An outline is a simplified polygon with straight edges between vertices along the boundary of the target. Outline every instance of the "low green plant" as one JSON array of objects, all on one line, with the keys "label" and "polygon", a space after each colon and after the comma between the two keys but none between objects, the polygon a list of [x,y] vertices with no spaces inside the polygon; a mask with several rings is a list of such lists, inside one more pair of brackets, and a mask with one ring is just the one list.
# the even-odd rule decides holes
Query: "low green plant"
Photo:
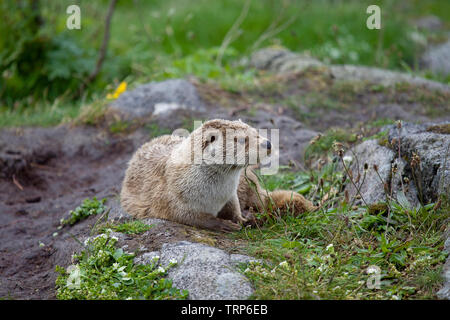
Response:
[{"label": "low green plant", "polygon": [[[356,196],[350,197],[344,187],[357,177],[357,171],[350,178],[339,162],[328,156],[329,162],[309,172],[282,172],[277,176],[262,177],[262,186],[268,190],[279,188],[291,189],[303,194],[320,206],[318,210],[295,216],[289,212],[275,215],[259,228],[246,228],[230,236],[248,242],[244,250],[250,255],[262,259],[265,263],[253,263],[241,266],[241,270],[252,282],[256,289],[253,298],[260,299],[434,299],[442,282],[441,271],[448,254],[443,251],[444,239],[443,232],[445,228],[450,205],[444,196],[438,202],[425,205],[411,203],[401,191],[384,202],[369,206],[356,204]],[[368,286],[374,269],[378,270],[379,286],[375,288]],[[361,163],[360,170],[376,170]],[[361,174],[356,186],[363,183],[365,174]]]},{"label": "low green plant", "polygon": [[330,150],[332,146],[335,141],[339,141],[347,143],[353,143],[357,141],[357,135],[346,130],[339,128],[334,128],[327,130],[324,134],[319,136],[311,142],[311,143],[307,148],[305,152],[305,159],[313,154],[322,154]]},{"label": "low green plant", "polygon": [[62,225],[73,225],[78,222],[87,218],[92,215],[102,214],[107,209],[104,205],[107,199],[98,200],[95,196],[93,199],[85,199],[81,205],[74,210],[70,211],[70,217],[67,219],[62,219],[61,222]]},{"label": "low green plant", "polygon": [[113,231],[120,232],[126,234],[133,235],[142,233],[147,231],[151,229],[152,225],[145,224],[145,223],[139,220],[131,220],[133,221],[125,222],[120,224],[114,225],[115,224],[110,224],[103,226],[102,226],[100,230],[105,230],[109,228],[113,230]]},{"label": "low green plant", "polygon": [[165,268],[158,266],[158,258],[154,259],[151,265],[137,265],[133,262],[134,254],[125,252],[116,245],[118,239],[110,235],[111,229],[104,233],[85,241],[85,250],[73,256],[74,264],[66,268],[57,265],[56,270],[59,274],[56,281],[56,298],[64,300],[86,300],[147,299],[157,300],[166,299],[186,299],[189,292],[179,290],[173,287],[171,280],[165,278],[168,269],[177,264],[174,260]]}]

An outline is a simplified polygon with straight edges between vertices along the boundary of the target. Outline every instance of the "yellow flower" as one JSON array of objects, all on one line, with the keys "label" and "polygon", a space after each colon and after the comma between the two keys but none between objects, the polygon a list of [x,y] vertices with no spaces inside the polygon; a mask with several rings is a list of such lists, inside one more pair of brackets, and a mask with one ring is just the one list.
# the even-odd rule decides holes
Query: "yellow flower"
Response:
[{"label": "yellow flower", "polygon": [[114,92],[113,94],[107,94],[107,99],[117,99],[122,93],[126,91],[127,87],[127,83],[125,82],[121,82]]}]

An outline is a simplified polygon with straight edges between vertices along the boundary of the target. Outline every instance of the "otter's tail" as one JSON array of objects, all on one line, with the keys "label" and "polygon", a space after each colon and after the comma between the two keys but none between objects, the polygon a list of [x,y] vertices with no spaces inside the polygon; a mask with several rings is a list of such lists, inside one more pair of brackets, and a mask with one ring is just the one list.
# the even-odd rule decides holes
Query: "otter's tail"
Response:
[{"label": "otter's tail", "polygon": [[314,211],[318,209],[318,207],[314,206],[313,203],[298,193],[294,191],[282,190],[275,190],[267,194],[265,198],[265,206],[268,211],[278,211],[282,214],[291,214],[296,216],[305,212],[310,212]]}]

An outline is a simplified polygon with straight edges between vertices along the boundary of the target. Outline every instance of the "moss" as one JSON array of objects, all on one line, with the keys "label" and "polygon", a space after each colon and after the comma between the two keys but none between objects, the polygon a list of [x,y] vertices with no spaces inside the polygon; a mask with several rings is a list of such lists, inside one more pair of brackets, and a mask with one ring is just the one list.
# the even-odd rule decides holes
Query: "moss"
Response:
[{"label": "moss", "polygon": [[100,226],[99,227],[100,232],[104,232],[108,229],[126,234],[131,235],[139,234],[147,231],[151,229],[152,225],[148,225],[139,220],[134,220],[119,224],[117,224],[107,223]]},{"label": "moss", "polygon": [[450,123],[446,123],[448,124],[440,124],[431,126],[426,129],[426,131],[431,132],[442,134],[450,134]]},{"label": "moss", "polygon": [[109,131],[114,134],[123,133],[127,132],[127,131],[130,127],[130,123],[126,121],[121,120],[117,120],[109,125]]},{"label": "moss", "polygon": [[368,213],[371,215],[375,215],[383,212],[387,212],[388,208],[387,204],[385,203],[375,203],[377,204],[373,204],[369,205],[368,209]]}]

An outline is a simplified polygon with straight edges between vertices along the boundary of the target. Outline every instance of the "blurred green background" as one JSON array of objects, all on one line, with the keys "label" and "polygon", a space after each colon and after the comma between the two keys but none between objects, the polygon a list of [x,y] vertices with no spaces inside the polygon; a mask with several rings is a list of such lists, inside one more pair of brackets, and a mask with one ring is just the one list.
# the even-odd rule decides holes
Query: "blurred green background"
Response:
[{"label": "blurred green background", "polygon": [[[367,65],[418,73],[418,59],[424,48],[420,39],[427,39],[427,44],[440,41],[441,34],[427,34],[412,27],[411,20],[427,15],[437,15],[449,28],[450,14],[450,1],[434,0],[375,1],[347,0],[284,1],[274,0],[118,0],[111,23],[111,33],[106,59],[98,76],[78,95],[79,88],[95,67],[102,41],[109,1],[57,0],[1,0],[0,5],[0,115],[24,112],[28,109],[47,108],[59,109],[64,105],[64,112],[54,114],[48,120],[50,124],[65,115],[76,114],[80,104],[103,97],[121,82],[138,83],[193,74],[201,79],[216,78],[232,73],[241,76],[246,74],[234,63],[256,49],[271,45],[283,46],[295,51],[306,51],[325,62]],[[366,29],[366,7],[371,4],[378,4],[382,9],[382,31]],[[81,30],[66,29],[67,7],[75,3],[81,7]],[[224,50],[223,59],[216,58],[222,44]],[[233,29],[240,16],[243,22]],[[227,33],[231,41],[224,45]],[[449,79],[435,78],[447,83]]]}]

